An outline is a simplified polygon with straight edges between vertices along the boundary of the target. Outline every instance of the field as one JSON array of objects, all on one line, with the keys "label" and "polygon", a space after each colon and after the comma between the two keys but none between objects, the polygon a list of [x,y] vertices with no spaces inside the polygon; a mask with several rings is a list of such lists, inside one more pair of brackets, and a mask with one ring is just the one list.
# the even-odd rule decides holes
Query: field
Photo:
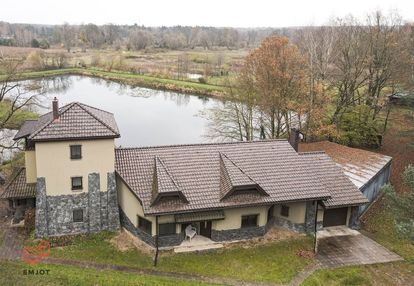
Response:
[{"label": "field", "polygon": [[[220,49],[206,50],[198,48],[180,51],[155,49],[140,51],[86,50],[75,49],[69,52],[63,49],[52,48],[45,50],[34,48],[6,47],[0,47],[0,53],[6,58],[20,59],[24,62],[21,67],[22,71],[28,72],[24,78],[55,75],[68,72],[59,69],[85,68],[109,72],[126,73],[141,76],[142,82],[147,82],[145,77],[172,80],[191,83],[199,83],[214,86],[209,89],[219,89],[226,85],[229,78],[233,77],[235,72],[239,70],[249,50],[236,50]],[[159,82],[162,86],[168,89],[169,82]],[[57,61],[65,63],[57,65]],[[196,84],[193,89],[199,89]],[[29,73],[34,71],[39,73]]]}]

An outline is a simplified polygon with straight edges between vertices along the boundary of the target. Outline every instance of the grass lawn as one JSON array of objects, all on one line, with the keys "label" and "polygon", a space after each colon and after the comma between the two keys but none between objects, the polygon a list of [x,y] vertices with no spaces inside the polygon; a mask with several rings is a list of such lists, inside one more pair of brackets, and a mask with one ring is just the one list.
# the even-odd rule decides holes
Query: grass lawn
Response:
[{"label": "grass lawn", "polygon": [[[178,272],[216,277],[223,277],[242,280],[278,282],[288,282],[301,270],[306,266],[312,263],[312,259],[304,258],[297,255],[298,250],[310,250],[312,246],[312,239],[308,238],[298,239],[245,248],[238,246],[212,251],[198,253],[176,254],[165,253],[161,255],[157,269],[172,272]],[[152,257],[134,249],[123,252],[117,250],[109,241],[114,235],[113,233],[101,233],[78,239],[71,245],[61,248],[52,248],[51,257],[88,261],[143,268],[152,268]]]},{"label": "grass lawn", "polygon": [[[35,285],[39,286],[54,285],[65,285],[92,286],[105,285],[109,286],[122,285],[154,285],[167,286],[182,285],[186,286],[195,285],[212,285],[206,283],[162,277],[112,271],[101,271],[93,269],[87,269],[70,266],[50,265],[40,264],[34,267],[30,267],[23,263],[11,262],[0,262],[0,285],[5,285],[28,286]],[[30,269],[39,270],[44,269],[50,270],[48,275],[24,275],[22,271]]]},{"label": "grass lawn", "polygon": [[317,271],[310,277],[302,283],[302,286],[318,286],[361,285],[404,285],[413,285],[413,280],[412,280],[414,269],[414,264],[403,262],[397,262],[395,263],[381,264],[362,266],[358,266],[344,267],[336,269],[322,270]]}]

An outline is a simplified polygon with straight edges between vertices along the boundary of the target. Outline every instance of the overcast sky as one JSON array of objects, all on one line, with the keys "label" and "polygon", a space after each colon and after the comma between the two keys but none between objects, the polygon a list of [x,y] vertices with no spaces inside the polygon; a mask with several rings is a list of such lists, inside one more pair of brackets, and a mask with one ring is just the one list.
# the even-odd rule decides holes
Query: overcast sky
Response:
[{"label": "overcast sky", "polygon": [[368,13],[379,9],[385,12],[396,9],[405,20],[414,21],[414,0],[281,0],[152,0],[53,0],[1,0],[0,21],[19,23],[60,24],[67,22],[71,24],[91,23],[100,24],[112,23],[119,24],[135,24],[150,26],[197,25],[201,26],[262,27],[275,27],[298,26],[313,24],[318,25],[326,23],[330,18],[344,16],[351,13],[358,17],[363,17]]}]

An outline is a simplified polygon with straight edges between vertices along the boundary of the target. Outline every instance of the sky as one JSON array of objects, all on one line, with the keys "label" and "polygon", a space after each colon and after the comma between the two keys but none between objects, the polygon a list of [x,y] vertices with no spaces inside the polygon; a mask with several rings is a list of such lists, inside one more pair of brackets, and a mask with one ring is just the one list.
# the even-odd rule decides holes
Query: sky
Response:
[{"label": "sky", "polygon": [[345,16],[351,14],[359,18],[365,17],[369,13],[379,9],[384,12],[397,11],[405,20],[414,21],[414,0],[408,0],[272,0],[134,0],[0,0],[2,3],[0,11],[0,21],[15,23],[60,24],[67,22],[71,24],[94,23],[99,25],[108,23],[153,26],[172,26],[177,25],[229,27],[284,27],[325,24],[332,18]]}]

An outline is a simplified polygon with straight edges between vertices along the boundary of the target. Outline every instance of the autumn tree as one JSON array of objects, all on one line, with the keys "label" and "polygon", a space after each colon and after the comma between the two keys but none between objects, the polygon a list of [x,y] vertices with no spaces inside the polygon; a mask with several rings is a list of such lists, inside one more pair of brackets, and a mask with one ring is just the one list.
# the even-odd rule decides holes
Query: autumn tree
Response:
[{"label": "autumn tree", "polygon": [[293,112],[298,112],[305,103],[306,85],[306,74],[304,68],[304,59],[295,45],[291,44],[287,38],[274,36],[264,40],[260,46],[249,54],[246,59],[240,75],[240,80],[246,88],[256,94],[258,98],[257,102],[263,114],[262,121],[266,131],[266,137],[271,138],[278,138],[285,135],[289,131],[295,116]]}]

